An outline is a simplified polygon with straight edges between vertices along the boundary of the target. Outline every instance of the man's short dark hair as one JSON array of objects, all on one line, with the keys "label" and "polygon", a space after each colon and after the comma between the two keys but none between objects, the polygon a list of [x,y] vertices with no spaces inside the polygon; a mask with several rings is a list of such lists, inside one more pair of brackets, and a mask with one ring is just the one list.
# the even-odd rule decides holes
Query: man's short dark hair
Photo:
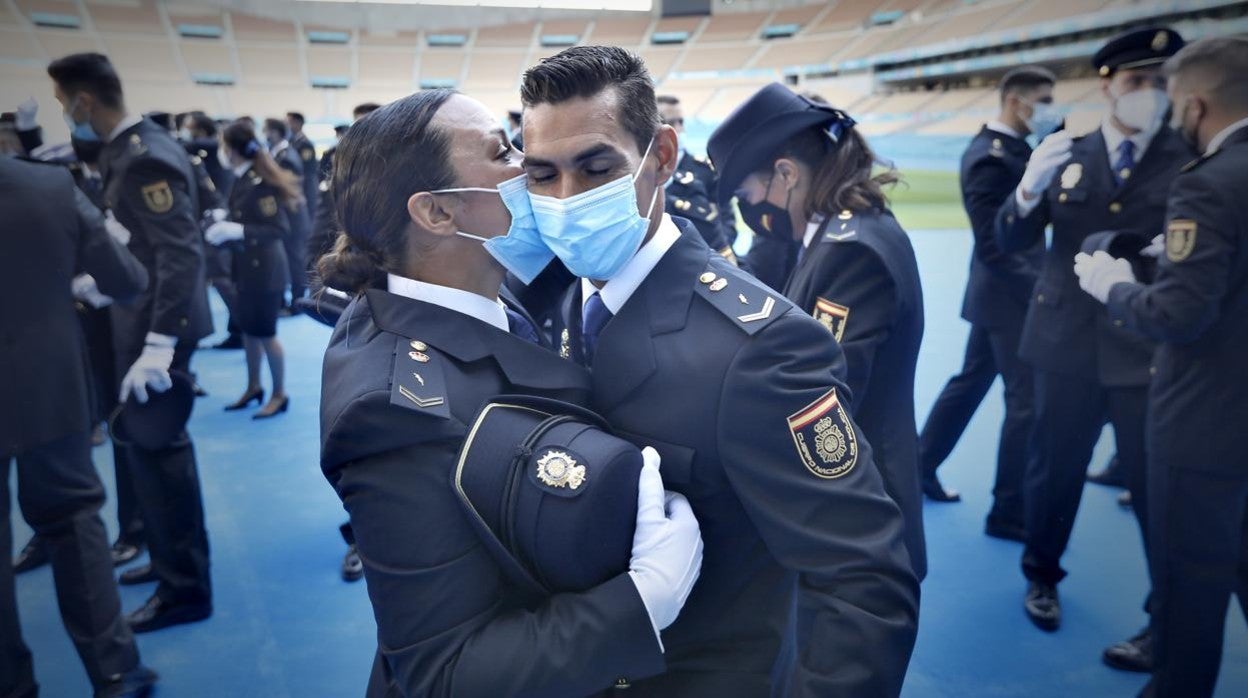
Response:
[{"label": "man's short dark hair", "polygon": [[93,95],[96,100],[106,107],[114,109],[122,108],[123,94],[120,79],[109,59],[102,54],[92,52],[72,54],[53,61],[46,69],[49,75],[62,91],[71,96],[83,92]]},{"label": "man's short dark hair", "polygon": [[285,121],[274,118],[266,118],[264,122],[264,129],[267,131],[275,131],[283,138],[287,138],[289,135],[289,128]]},{"label": "man's short dark hair", "polygon": [[298,123],[301,128],[306,122],[306,119],[302,113],[295,111],[291,111],[286,114],[287,118]]},{"label": "man's short dark hair", "polygon": [[353,117],[357,119],[381,108],[380,104],[372,102],[366,102],[355,106],[353,110]]},{"label": "man's short dark hair", "polygon": [[999,92],[1002,103],[1011,94],[1028,91],[1045,86],[1052,86],[1056,84],[1057,78],[1053,72],[1041,66],[1025,65],[1014,69],[1006,73],[1002,78],[999,84]]},{"label": "man's short dark hair", "polygon": [[526,108],[542,104],[557,104],[576,98],[591,97],[610,87],[617,91],[620,122],[636,140],[639,152],[645,151],[660,124],[653,82],[643,60],[637,55],[622,48],[607,46],[578,46],[566,49],[555,55],[544,59],[526,71],[522,79],[521,100]]},{"label": "man's short dark hair", "polygon": [[1248,81],[1244,77],[1248,72],[1248,39],[1237,37],[1218,37],[1202,39],[1188,44],[1165,63],[1163,68],[1166,75],[1179,81],[1198,80],[1202,83],[1198,86],[1208,92],[1213,101],[1235,110],[1248,108]]},{"label": "man's short dark hair", "polygon": [[191,120],[191,127],[202,132],[207,137],[216,137],[218,130],[217,123],[203,111],[192,111],[186,115]]},{"label": "man's short dark hair", "polygon": [[680,104],[679,100],[676,96],[668,94],[656,95],[656,103],[667,106],[676,106]]}]

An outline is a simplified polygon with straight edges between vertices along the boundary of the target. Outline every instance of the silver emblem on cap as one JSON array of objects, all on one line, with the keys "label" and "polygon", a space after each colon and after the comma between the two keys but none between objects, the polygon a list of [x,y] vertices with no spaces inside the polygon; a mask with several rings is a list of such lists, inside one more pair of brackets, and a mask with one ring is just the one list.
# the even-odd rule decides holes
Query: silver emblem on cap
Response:
[{"label": "silver emblem on cap", "polygon": [[567,487],[573,490],[578,489],[586,479],[586,467],[579,464],[566,452],[552,450],[543,455],[537,462],[537,476],[540,481],[551,487]]}]

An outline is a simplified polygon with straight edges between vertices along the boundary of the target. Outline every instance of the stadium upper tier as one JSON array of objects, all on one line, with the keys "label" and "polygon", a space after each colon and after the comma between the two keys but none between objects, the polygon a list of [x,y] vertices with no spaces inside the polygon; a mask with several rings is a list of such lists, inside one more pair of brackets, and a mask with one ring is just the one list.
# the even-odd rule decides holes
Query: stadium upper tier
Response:
[{"label": "stadium upper tier", "polygon": [[[840,0],[768,12],[727,13],[704,17],[658,18],[618,13],[476,28],[381,32],[262,17],[202,6],[135,0],[131,3],[59,0],[16,0],[0,3],[0,75],[7,95],[34,94],[47,114],[58,110],[49,93],[44,67],[51,58],[89,49],[108,53],[122,74],[132,109],[202,109],[214,114],[277,114],[295,108],[314,118],[346,116],[353,104],[365,101],[387,101],[422,87],[452,86],[474,96],[499,113],[518,106],[517,89],[524,68],[573,44],[597,43],[624,46],[642,54],[663,91],[679,93],[691,118],[719,120],[759,85],[790,75],[808,76],[864,74],[874,65],[903,63],[936,52],[953,53],[965,46],[1003,45],[1205,5],[1228,4],[1213,0]],[[955,123],[965,109],[980,106],[984,89],[868,97],[877,88],[873,79],[812,80],[836,104],[881,114],[869,129],[936,128],[939,122]]]}]

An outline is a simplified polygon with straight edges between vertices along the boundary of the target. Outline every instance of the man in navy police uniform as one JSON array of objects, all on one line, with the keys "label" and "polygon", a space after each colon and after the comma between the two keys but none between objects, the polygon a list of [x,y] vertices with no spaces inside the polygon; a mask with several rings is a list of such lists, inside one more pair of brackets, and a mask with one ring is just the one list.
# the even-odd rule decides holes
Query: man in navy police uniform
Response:
[{"label": "man in navy police uniform", "polygon": [[[708,248],[690,222],[657,213],[645,222],[639,241],[609,255],[623,264],[604,281],[582,278],[565,297],[555,335],[562,355],[592,365],[592,406],[629,440],[654,446],[662,456],[664,485],[687,496],[702,527],[705,551],[702,573],[677,621],[663,633],[667,674],[633,684],[630,694],[688,698],[774,695],[887,696],[899,693],[915,638],[919,588],[903,545],[901,513],[885,492],[869,447],[851,418],[840,349],[823,326]],[[663,210],[663,183],[675,169],[678,150],[674,131],[658,124],[652,82],[640,58],[620,48],[588,46],[568,49],[528,70],[523,81],[525,164],[535,209],[634,176],[627,189],[642,215]],[[617,230],[607,225],[593,229],[585,255],[562,253],[571,270],[601,263],[604,254],[592,241],[611,242]],[[558,229],[542,229],[543,237],[558,245]],[[575,227],[575,208],[561,221]]]},{"label": "man in navy police uniform", "polygon": [[961,372],[950,379],[937,399],[920,434],[920,461],[924,493],[934,501],[959,501],[957,493],[943,489],[935,470],[948,458],[998,374],[1003,378],[1005,409],[998,446],[993,508],[987,516],[985,531],[990,536],[1020,541],[1025,538],[1023,519],[1023,482],[1032,423],[1032,369],[1017,357],[1024,320],[1043,252],[1041,242],[1022,253],[1004,253],[995,242],[995,215],[1020,182],[1032,151],[1025,138],[1033,134],[1042,139],[1061,124],[1053,103],[1054,74],[1039,66],[1024,66],[1008,72],[1000,81],[1000,110],[997,118],[984,125],[962,154],[960,180],[963,203],[971,224],[974,244],[961,315],[972,324]]},{"label": "man in navy police uniform", "polygon": [[1144,695],[1202,697],[1213,695],[1222,654],[1225,619],[1232,591],[1238,594],[1241,606],[1248,609],[1248,464],[1236,425],[1248,424],[1248,369],[1243,352],[1248,342],[1248,187],[1248,113],[1248,39],[1216,38],[1190,44],[1167,63],[1174,126],[1203,156],[1184,167],[1170,192],[1157,272],[1151,284],[1136,283],[1130,264],[1101,252],[1078,261],[1081,284],[1096,300],[1107,303],[1111,319],[1160,343],[1154,361],[1156,372],[1149,395],[1148,456],[1153,580],[1154,676]]},{"label": "man in navy police uniform", "polygon": [[[1021,565],[1029,583],[1023,606],[1030,619],[1044,631],[1056,630],[1062,621],[1057,586],[1066,573],[1060,566],[1081,497],[1089,461],[1107,416],[1113,425],[1117,450],[1143,536],[1146,540],[1147,498],[1144,474],[1146,408],[1153,343],[1112,321],[1101,305],[1080,290],[1072,265],[1086,237],[1101,231],[1125,231],[1149,240],[1163,226],[1166,194],[1182,166],[1194,157],[1191,148],[1163,122],[1168,105],[1159,65],[1181,48],[1184,40],[1173,30],[1156,27],[1136,30],[1114,38],[1097,52],[1092,61],[1102,79],[1102,90],[1112,106],[1098,130],[1077,138],[1062,130],[1046,138],[1033,153],[1019,185],[1000,210],[997,221],[997,241],[1006,252],[1022,252],[1043,239],[1045,226],[1051,223],[1053,232],[1024,326],[1019,355],[1035,368],[1035,423],[1025,485],[1027,541]],[[1128,641],[1108,648],[1103,659],[1113,667],[1134,671],[1151,670],[1151,637],[1146,629]]]}]

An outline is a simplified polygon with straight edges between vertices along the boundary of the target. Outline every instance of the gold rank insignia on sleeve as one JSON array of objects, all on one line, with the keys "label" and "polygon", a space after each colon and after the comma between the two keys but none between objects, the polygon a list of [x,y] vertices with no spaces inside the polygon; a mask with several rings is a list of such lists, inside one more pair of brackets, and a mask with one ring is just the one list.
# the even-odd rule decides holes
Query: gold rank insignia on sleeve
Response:
[{"label": "gold rank insignia on sleeve", "polygon": [[258,204],[260,210],[263,215],[267,217],[274,217],[277,213],[277,203],[275,197],[271,195],[259,199]]},{"label": "gold rank insignia on sleeve", "polygon": [[858,458],[858,446],[854,427],[840,402],[835,386],[819,399],[788,417],[787,423],[799,456],[809,471],[820,478],[833,479],[841,477],[852,471]]},{"label": "gold rank insignia on sleeve", "polygon": [[1169,261],[1176,263],[1180,263],[1188,259],[1195,246],[1198,226],[1196,221],[1189,219],[1173,219],[1167,226],[1165,241],[1166,254]]},{"label": "gold rank insignia on sleeve", "polygon": [[841,342],[845,331],[850,308],[833,302],[818,296],[813,313],[813,317],[827,328],[832,334],[837,342]]},{"label": "gold rank insignia on sleeve", "polygon": [[141,187],[141,193],[145,204],[149,210],[155,213],[162,214],[171,210],[173,203],[173,195],[167,180],[162,180],[152,184]]}]

